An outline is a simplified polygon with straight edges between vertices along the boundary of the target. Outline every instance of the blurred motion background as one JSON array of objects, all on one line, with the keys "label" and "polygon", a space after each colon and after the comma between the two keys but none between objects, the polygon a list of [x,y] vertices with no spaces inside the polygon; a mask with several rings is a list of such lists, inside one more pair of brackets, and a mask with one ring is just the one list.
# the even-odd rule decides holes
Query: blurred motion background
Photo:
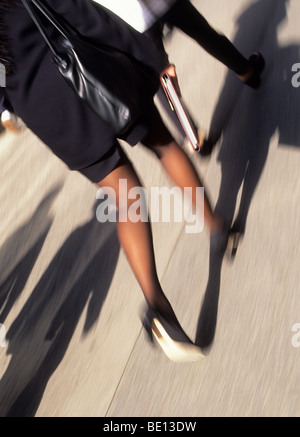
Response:
[{"label": "blurred motion background", "polygon": [[[220,253],[217,241],[210,241],[207,233],[185,234],[185,223],[153,223],[153,231],[159,276],[180,320],[190,337],[203,348],[205,355],[199,363],[173,364],[159,350],[147,342],[139,318],[143,305],[143,296],[119,245],[115,225],[111,223],[100,224],[96,218],[96,188],[78,174],[72,173],[24,126],[18,135],[2,131],[0,135],[0,323],[5,325],[7,346],[0,348],[0,416],[55,417],[105,417],[299,416],[300,412],[300,342],[295,341],[293,327],[300,322],[300,244],[300,205],[300,126],[299,121],[300,89],[293,86],[293,65],[300,62],[300,4],[298,0],[193,0],[194,4],[214,27],[225,33],[247,58],[255,49],[261,51],[267,61],[262,86],[257,92],[244,87],[235,76],[176,28],[165,40],[170,59],[176,66],[183,97],[195,120],[204,131],[213,134],[219,139],[211,157],[207,159],[191,155],[214,204],[221,214],[243,229],[244,235],[234,259]],[[148,189],[152,186],[168,186],[169,182],[154,158],[138,146],[132,150],[123,144]],[[164,116],[175,137],[182,143],[181,135]]]}]

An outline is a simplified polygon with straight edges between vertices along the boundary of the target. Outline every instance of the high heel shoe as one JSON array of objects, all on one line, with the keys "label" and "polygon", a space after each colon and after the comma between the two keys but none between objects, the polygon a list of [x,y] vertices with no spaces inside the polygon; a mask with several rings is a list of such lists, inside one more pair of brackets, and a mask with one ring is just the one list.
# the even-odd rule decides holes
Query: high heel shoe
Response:
[{"label": "high heel shoe", "polygon": [[203,141],[199,151],[200,156],[203,157],[210,157],[214,148],[216,144],[216,142],[212,141],[207,138],[206,137]]},{"label": "high heel shoe", "polygon": [[203,357],[203,354],[200,348],[195,345],[184,332],[179,323],[175,320],[167,316],[163,316],[160,312],[148,307],[148,308],[144,315],[142,322],[150,340],[153,341],[155,340],[169,359],[175,362],[190,362],[197,361]]},{"label": "high heel shoe", "polygon": [[228,235],[228,246],[227,246],[229,253],[229,255],[232,260],[235,258],[238,248],[239,245],[243,236],[243,234],[242,232],[237,230],[231,229]]}]

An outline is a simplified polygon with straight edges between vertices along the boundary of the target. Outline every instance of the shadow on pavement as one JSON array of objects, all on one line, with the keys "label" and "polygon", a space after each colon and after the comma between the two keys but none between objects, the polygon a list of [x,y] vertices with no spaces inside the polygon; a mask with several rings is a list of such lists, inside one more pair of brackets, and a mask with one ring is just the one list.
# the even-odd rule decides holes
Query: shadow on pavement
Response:
[{"label": "shadow on pavement", "polygon": [[[253,29],[257,30],[257,35],[261,34],[261,41],[255,48],[263,47],[266,65],[261,88],[257,92],[242,86],[242,93],[234,85],[234,79],[229,72],[213,116],[210,131],[211,139],[217,141],[221,138],[218,160],[221,166],[221,183],[215,210],[225,219],[227,227],[244,236],[249,208],[267,160],[270,142],[275,133],[279,133],[279,144],[300,147],[300,125],[297,119],[300,100],[300,94],[292,85],[292,65],[299,59],[300,47],[297,43],[281,47],[277,36],[280,26],[285,22],[289,0],[278,2],[274,0],[259,0],[243,13],[238,20],[239,27],[235,43],[241,50],[243,39],[249,47],[249,35],[253,35]],[[210,243],[209,276],[206,290],[198,321],[196,344],[209,351],[213,341],[216,328],[222,264],[226,247],[226,237],[212,237]],[[237,209],[237,198],[241,189],[241,198]]]},{"label": "shadow on pavement", "polygon": [[2,246],[0,252],[1,277],[0,284],[0,321],[4,323],[16,300],[20,298],[21,294],[35,264],[52,224],[53,220],[49,213],[51,206],[61,187],[57,186],[41,202],[28,222],[11,235]]},{"label": "shadow on pavement", "polygon": [[11,354],[11,359],[7,369],[0,382],[0,417],[34,417],[38,408],[48,381],[63,359],[83,311],[87,306],[87,313],[83,330],[86,335],[99,317],[103,303],[107,295],[117,264],[120,248],[115,223],[99,223],[94,216],[91,221],[76,229],[66,240],[49,265],[7,333],[7,339],[9,343],[7,354]]}]

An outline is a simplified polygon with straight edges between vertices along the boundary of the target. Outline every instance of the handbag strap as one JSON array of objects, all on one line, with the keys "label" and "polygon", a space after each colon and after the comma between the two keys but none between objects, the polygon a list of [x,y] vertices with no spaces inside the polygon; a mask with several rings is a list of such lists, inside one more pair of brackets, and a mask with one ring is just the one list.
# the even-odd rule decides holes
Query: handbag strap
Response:
[{"label": "handbag strap", "polygon": [[69,38],[65,29],[46,5],[41,3],[40,0],[21,0],[28,13],[36,25],[42,36],[52,52],[56,57],[60,57],[54,45],[49,38],[46,33],[43,26],[41,18],[41,14],[52,24],[65,39],[69,41]]}]

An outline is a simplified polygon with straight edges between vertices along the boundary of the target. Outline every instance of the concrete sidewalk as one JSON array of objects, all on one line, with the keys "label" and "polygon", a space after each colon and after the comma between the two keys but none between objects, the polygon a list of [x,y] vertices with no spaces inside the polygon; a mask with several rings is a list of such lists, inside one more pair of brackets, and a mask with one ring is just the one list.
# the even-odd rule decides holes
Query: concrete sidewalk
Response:
[{"label": "concrete sidewalk", "polygon": [[[191,156],[204,181],[214,205],[228,219],[235,215],[245,225],[245,233],[234,261],[219,256],[215,242],[211,245],[207,233],[187,234],[184,223],[153,223],[153,231],[159,276],[181,322],[190,336],[205,348],[206,355],[199,363],[176,364],[168,360],[162,352],[148,343],[138,318],[144,303],[141,291],[119,246],[114,224],[100,224],[94,215],[98,204],[95,188],[80,175],[71,172],[26,128],[20,135],[2,134],[0,138],[1,183],[0,190],[0,322],[6,329],[7,347],[0,347],[0,416],[73,417],[105,417],[299,416],[300,412],[300,339],[299,258],[300,136],[298,114],[300,103],[300,90],[292,84],[293,66],[300,61],[300,6],[298,0],[194,0],[195,4],[213,26],[224,32],[247,57],[254,49],[263,52],[267,63],[263,85],[258,92],[242,86],[236,77],[179,31],[175,31],[167,43],[170,59],[176,64],[183,95],[195,119],[204,130],[222,134],[212,157],[206,160]],[[147,188],[170,185],[156,160],[138,146],[134,151],[125,146]]]}]

